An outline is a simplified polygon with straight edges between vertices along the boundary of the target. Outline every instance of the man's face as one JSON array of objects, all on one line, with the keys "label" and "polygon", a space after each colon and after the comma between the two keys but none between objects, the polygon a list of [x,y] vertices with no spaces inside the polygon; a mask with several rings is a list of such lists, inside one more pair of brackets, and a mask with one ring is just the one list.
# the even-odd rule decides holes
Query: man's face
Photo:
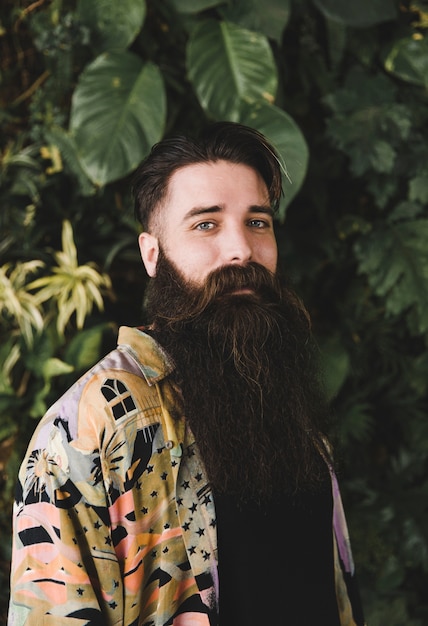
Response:
[{"label": "man's face", "polygon": [[273,227],[273,218],[267,188],[262,178],[254,169],[242,164],[235,164],[225,161],[193,164],[179,169],[171,176],[164,206],[160,208],[158,232],[140,235],[140,247],[143,260],[149,275],[155,277],[159,246],[184,278],[200,287],[211,271],[227,265],[245,265],[252,261],[260,264],[273,273],[277,265],[277,247]]}]

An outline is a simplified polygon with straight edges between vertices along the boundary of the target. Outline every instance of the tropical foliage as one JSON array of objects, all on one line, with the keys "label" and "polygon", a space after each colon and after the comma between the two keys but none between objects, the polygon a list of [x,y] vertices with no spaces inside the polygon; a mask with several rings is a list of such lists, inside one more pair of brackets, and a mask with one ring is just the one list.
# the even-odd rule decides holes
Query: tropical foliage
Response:
[{"label": "tropical foliage", "polygon": [[120,0],[3,0],[0,10],[0,187],[0,435],[1,619],[6,612],[11,504],[17,469],[32,431],[48,405],[80,374],[113,345],[118,324],[141,324],[145,276],[138,256],[130,190],[131,174],[154,142],[175,132],[194,132],[210,120],[234,120],[251,125],[268,135],[283,159],[285,197],[276,223],[282,263],[311,312],[336,425],[333,436],[368,623],[372,626],[421,626],[428,623],[425,583],[428,573],[427,476],[428,462],[428,212],[428,5],[426,0],[264,0]]}]

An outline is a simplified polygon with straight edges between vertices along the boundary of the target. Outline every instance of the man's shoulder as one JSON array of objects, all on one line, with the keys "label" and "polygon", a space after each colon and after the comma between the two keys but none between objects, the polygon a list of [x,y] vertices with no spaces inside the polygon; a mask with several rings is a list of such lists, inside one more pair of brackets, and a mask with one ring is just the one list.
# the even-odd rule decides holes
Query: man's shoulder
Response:
[{"label": "man's shoulder", "polygon": [[49,408],[39,424],[35,434],[37,447],[44,447],[55,425],[63,424],[70,440],[85,438],[92,440],[90,445],[95,444],[94,438],[100,433],[124,428],[129,421],[136,419],[147,425],[157,422],[160,409],[160,402],[156,384],[171,372],[172,368],[167,356],[159,345],[146,333],[139,329],[121,327],[117,347],[105,356],[82,376]]},{"label": "man's shoulder", "polygon": [[118,343],[118,350],[127,355],[137,366],[140,372],[144,377],[149,385],[154,384],[169,374],[174,368],[173,364],[170,358],[159,343],[148,333],[148,329],[122,326],[119,330]]}]

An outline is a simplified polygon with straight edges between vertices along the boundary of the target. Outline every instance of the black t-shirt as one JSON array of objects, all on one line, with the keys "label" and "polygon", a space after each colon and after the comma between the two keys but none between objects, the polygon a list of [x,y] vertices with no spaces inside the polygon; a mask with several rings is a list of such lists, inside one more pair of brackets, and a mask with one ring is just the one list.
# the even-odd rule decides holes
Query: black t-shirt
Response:
[{"label": "black t-shirt", "polygon": [[235,497],[215,494],[218,536],[220,626],[340,626],[335,590],[332,525],[332,513],[333,503],[330,480],[316,492],[303,492],[297,495],[285,495],[264,505],[240,504]]}]

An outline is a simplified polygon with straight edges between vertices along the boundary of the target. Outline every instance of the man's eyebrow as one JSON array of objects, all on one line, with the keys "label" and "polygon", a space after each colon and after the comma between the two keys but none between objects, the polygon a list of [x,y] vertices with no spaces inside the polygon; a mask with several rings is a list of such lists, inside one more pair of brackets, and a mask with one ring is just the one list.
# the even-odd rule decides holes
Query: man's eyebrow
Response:
[{"label": "man's eyebrow", "polygon": [[189,210],[184,216],[183,220],[185,220],[205,214],[218,213],[223,211],[222,207],[215,205],[216,206],[204,207],[195,207]]},{"label": "man's eyebrow", "polygon": [[[196,217],[208,214],[220,213],[224,211],[224,207],[216,205],[212,206],[206,207],[195,207],[189,210],[184,216],[183,221]],[[248,209],[248,213],[251,214],[263,213],[273,217],[274,212],[272,208],[268,205],[251,205]]]},{"label": "man's eyebrow", "polygon": [[254,205],[250,207],[249,208],[249,213],[261,213],[266,214],[273,217],[274,213],[274,212],[271,206],[267,205]]}]

